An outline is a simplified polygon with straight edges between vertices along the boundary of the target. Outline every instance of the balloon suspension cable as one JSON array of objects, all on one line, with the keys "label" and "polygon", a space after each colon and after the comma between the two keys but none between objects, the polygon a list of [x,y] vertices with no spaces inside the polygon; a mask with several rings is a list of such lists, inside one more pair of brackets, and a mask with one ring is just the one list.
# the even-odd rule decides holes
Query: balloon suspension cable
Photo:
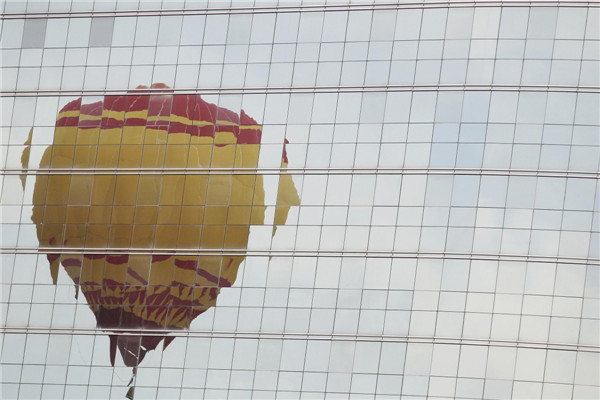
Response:
[{"label": "balloon suspension cable", "polygon": [[137,370],[137,367],[133,367],[132,372],[132,376],[128,384],[129,388],[125,396],[127,399],[132,400],[134,399],[135,383],[136,374]]}]

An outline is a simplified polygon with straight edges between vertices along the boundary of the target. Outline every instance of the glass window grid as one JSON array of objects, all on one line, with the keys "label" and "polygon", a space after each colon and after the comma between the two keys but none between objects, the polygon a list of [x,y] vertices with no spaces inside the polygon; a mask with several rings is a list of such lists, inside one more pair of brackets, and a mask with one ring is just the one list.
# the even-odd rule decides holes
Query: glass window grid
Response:
[{"label": "glass window grid", "polygon": [[[466,370],[462,374],[459,367],[459,371],[457,376],[456,384],[456,388],[454,393],[457,395],[468,395],[470,391],[477,394],[476,398],[480,393],[476,391],[482,389],[478,385],[483,384],[482,380],[480,376],[476,377],[472,377]],[[584,377],[580,371],[585,368],[590,366],[594,364],[590,364],[591,360],[585,353],[577,353],[577,365],[575,375],[572,379],[569,379],[567,383],[571,384],[573,382],[581,384],[588,384],[593,381],[585,380],[590,378]],[[436,377],[433,375],[429,375],[429,371],[424,373],[426,374],[421,376],[420,381],[418,378],[417,380],[413,379],[408,382],[404,382],[406,389],[406,394],[423,395],[424,392],[422,391],[423,387],[423,382],[427,382],[427,376],[431,376],[433,377],[428,379],[430,380]],[[518,391],[515,393],[520,393],[519,390],[525,390],[526,385],[532,386],[530,383],[534,382],[542,382],[543,378],[536,376],[535,379],[530,379],[530,377],[525,377],[518,375],[522,372],[516,371],[514,378],[515,380],[512,386],[513,394],[514,396],[516,389]],[[358,393],[362,392],[358,389],[361,385],[361,383],[355,383],[356,387],[356,391],[352,391],[351,386],[353,385],[347,382],[354,382],[353,380],[349,381],[346,381],[347,390],[339,391],[333,391],[330,393]],[[531,36],[533,38],[542,37],[549,37],[551,38],[553,34],[551,33],[541,32],[543,33],[533,33],[530,35],[528,32],[528,36]],[[544,393],[546,393],[546,390],[560,390],[556,387],[554,387],[550,384],[554,381],[549,378],[550,380],[545,384],[543,386]],[[532,360],[535,353],[538,360],[547,360],[551,355],[546,356],[546,354],[539,354],[534,351],[529,353],[533,354],[532,355]],[[491,381],[485,380],[485,390],[495,390],[493,389],[488,389],[488,382],[491,386],[490,387],[494,388],[493,384],[494,385],[499,385],[498,381]],[[369,386],[369,380],[368,376],[364,376],[361,379],[355,382],[360,382]],[[557,300],[563,297],[554,297],[551,293],[547,295],[550,300],[552,304]],[[24,385],[23,383],[24,390],[31,390],[35,389],[32,385]],[[420,344],[412,347],[415,351],[419,351],[416,349],[424,349],[423,345]],[[473,351],[474,347],[466,347],[461,348],[460,354],[462,355],[464,349],[469,349],[468,351]],[[505,211],[504,216],[504,223],[500,227],[506,226],[507,222],[507,214]],[[599,269],[592,265],[586,268],[586,270],[593,270],[597,271]],[[523,354],[527,353],[526,349],[519,348],[517,351],[519,353],[523,353]],[[547,369],[552,367],[552,363],[549,366],[548,361],[545,362],[546,370],[551,371],[551,369],[549,370]],[[541,383],[537,385],[541,394],[542,388]],[[506,178],[509,182],[509,186],[510,188],[510,183],[514,177]],[[529,271],[531,263],[526,265],[526,271]],[[425,222],[425,214],[423,211],[422,216],[422,221]],[[361,374],[353,374],[352,378],[356,377],[360,377]],[[270,390],[279,390],[277,385],[275,388],[271,387]],[[282,372],[279,372],[279,380],[283,379],[281,376]],[[506,378],[509,383],[512,378],[509,376]],[[341,379],[340,384],[346,377],[340,376]],[[206,390],[210,390],[211,386],[212,385],[208,385]],[[160,358],[164,354],[166,357],[167,351],[159,356]],[[506,385],[502,385],[503,389],[501,390],[506,390]],[[587,390],[593,390],[591,386],[586,388]],[[218,389],[221,387],[217,385],[213,389]],[[561,220],[561,226],[564,221],[564,216]],[[465,352],[465,357],[468,357],[468,352]],[[577,374],[579,370],[580,377],[578,379]],[[586,390],[585,387],[581,389],[582,386],[579,386],[581,390]],[[418,293],[419,291],[413,289],[413,292]],[[431,355],[427,358],[432,359],[434,358]],[[71,387],[75,388],[75,386],[67,386],[67,389]],[[419,312],[419,309],[413,309],[414,311]],[[426,368],[422,371],[428,371],[427,367],[423,367]],[[481,207],[476,208],[477,213]],[[502,34],[502,25],[499,26],[501,27],[500,31]],[[496,348],[490,347],[489,351]],[[158,356],[159,352],[156,352],[154,354]],[[532,225],[530,231],[534,230]],[[565,125],[569,125],[569,122],[566,122]],[[551,350],[549,350],[547,354],[550,354]],[[161,373],[163,368],[167,369],[161,366]],[[422,270],[421,269],[417,269],[417,272]],[[465,365],[469,364],[466,360]],[[528,315],[523,313],[524,317]],[[548,372],[543,376],[545,377],[549,372]],[[409,376],[414,376],[410,374],[406,374]],[[364,393],[373,393],[368,391]],[[445,13],[444,9],[441,13]],[[440,14],[439,10],[436,14]],[[41,265],[45,265],[43,263],[43,259]],[[526,355],[522,355],[522,357],[526,357]],[[481,360],[481,356],[477,359]],[[586,362],[590,365],[586,365],[585,362]],[[430,383],[429,387],[433,386]],[[551,13],[554,11],[552,10],[549,12]],[[415,282],[416,286],[416,280],[412,280]],[[313,303],[315,298],[313,296]],[[219,308],[217,307],[214,309],[216,310]],[[489,363],[489,356],[488,358],[488,365]],[[113,384],[114,382],[114,375],[113,377]],[[407,345],[410,347],[412,344]],[[487,146],[487,142],[484,144]],[[542,177],[537,179],[543,179]],[[510,193],[507,191],[507,195]],[[486,292],[480,294],[486,294]],[[521,321],[524,319],[521,317]],[[579,361],[580,357],[582,361]],[[173,387],[177,389],[177,386]],[[403,386],[403,392],[405,389]],[[285,391],[286,394],[289,391]],[[501,393],[507,393],[506,391]],[[587,393],[593,393],[592,391]],[[562,7],[560,10],[563,11]],[[501,10],[504,12],[505,9]],[[539,40],[537,39],[531,39],[534,40]],[[274,369],[277,370],[276,366]],[[563,393],[568,393],[566,392],[560,392]],[[427,183],[429,180],[427,178]],[[595,192],[598,190],[596,188]],[[442,227],[446,225],[441,225]],[[465,307],[469,304],[467,303]],[[582,313],[584,312],[582,308]],[[424,346],[429,346],[428,344]],[[69,380],[67,378],[67,383]],[[280,390],[284,390],[286,389],[280,389]],[[236,393],[232,391],[231,393]],[[217,391],[213,393],[218,393]],[[525,73],[525,70],[522,72]],[[468,294],[471,294],[469,291]],[[428,351],[431,353],[431,350]],[[85,363],[82,365],[85,366]],[[545,121],[545,117],[543,120]],[[544,315],[546,314],[542,314],[542,316]],[[358,351],[358,347],[357,349],[356,351]],[[498,387],[500,386],[496,386],[496,388]],[[475,390],[475,392],[471,391]],[[533,218],[532,223],[533,225]],[[341,268],[340,273],[341,275]],[[472,293],[477,294],[479,293]],[[75,383],[76,381],[72,382]],[[527,24],[524,25],[527,26]],[[414,295],[413,293],[413,299]],[[524,304],[524,302],[521,303]],[[215,314],[216,317],[216,311]],[[464,331],[464,325],[463,328]],[[516,364],[519,365],[519,363]],[[142,367],[139,368],[142,369]],[[341,385],[344,386],[344,384]],[[475,386],[472,385],[475,384]],[[546,12],[548,11],[543,11]],[[465,321],[466,323],[466,318]],[[522,354],[517,354],[520,355]],[[462,356],[461,358],[462,361]],[[570,361],[573,362],[575,361]],[[160,366],[160,361],[159,364]],[[488,367],[489,369],[489,364]],[[259,368],[254,368],[257,369]],[[414,375],[417,376],[419,375]],[[560,382],[555,382],[558,383]],[[124,387],[124,382],[123,385]]]}]

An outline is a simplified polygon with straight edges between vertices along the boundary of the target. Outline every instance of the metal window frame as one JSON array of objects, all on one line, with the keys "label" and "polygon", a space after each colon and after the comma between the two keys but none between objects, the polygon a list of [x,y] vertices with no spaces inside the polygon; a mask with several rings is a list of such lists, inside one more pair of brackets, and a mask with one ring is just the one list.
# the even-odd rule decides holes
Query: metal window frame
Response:
[{"label": "metal window frame", "polygon": [[256,14],[326,12],[396,10],[425,9],[463,8],[504,7],[562,7],[593,8],[600,7],[599,3],[591,1],[563,0],[546,0],[534,1],[512,0],[505,1],[499,0],[479,0],[477,1],[447,1],[388,3],[360,3],[338,4],[309,4],[287,5],[201,8],[142,9],[116,10],[111,11],[103,10],[73,11],[49,11],[22,13],[4,13],[2,19],[69,18],[114,17],[165,16],[198,15],[223,15]]},{"label": "metal window frame", "polygon": [[188,94],[211,95],[222,94],[273,94],[312,93],[359,93],[382,92],[432,92],[453,91],[474,92],[487,91],[530,92],[594,93],[600,93],[600,86],[556,85],[528,85],[488,84],[426,84],[398,85],[391,85],[297,86],[279,87],[277,86],[253,87],[213,88],[172,88],[112,89],[47,89],[13,90],[0,92],[0,97],[31,97],[64,96],[101,96],[106,95],[135,96],[159,94],[163,95]]}]

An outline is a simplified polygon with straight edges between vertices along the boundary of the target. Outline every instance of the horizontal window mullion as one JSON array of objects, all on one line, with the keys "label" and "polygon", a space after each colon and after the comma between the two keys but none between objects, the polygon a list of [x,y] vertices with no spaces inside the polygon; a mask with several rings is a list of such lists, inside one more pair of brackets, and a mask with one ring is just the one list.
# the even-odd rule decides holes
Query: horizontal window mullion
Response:
[{"label": "horizontal window mullion", "polygon": [[275,94],[308,93],[350,93],[407,92],[478,91],[538,92],[592,93],[600,93],[600,86],[556,85],[519,85],[497,84],[415,84],[411,85],[366,85],[344,86],[300,86],[278,87],[246,87],[224,88],[191,88],[157,89],[72,89],[37,89],[4,91],[0,92],[0,97],[31,97],[64,96],[91,96],[114,95],[124,96],[194,94],[204,95],[225,94]]},{"label": "horizontal window mullion", "polygon": [[[559,343],[501,339],[488,339],[457,337],[420,336],[411,336],[376,334],[319,333],[313,332],[272,332],[250,331],[231,331],[199,330],[189,329],[169,332],[168,336],[178,337],[199,338],[263,339],[286,340],[313,340],[367,342],[431,343],[436,344],[446,344],[480,346],[511,347],[573,351],[600,352],[600,346],[571,343]],[[106,335],[106,330],[122,336],[151,336],[165,333],[165,330],[158,329],[88,328],[63,328],[55,327],[49,328],[27,327],[1,327],[0,332],[5,334],[84,335]]]},{"label": "horizontal window mullion", "polygon": [[307,167],[277,168],[167,168],[70,168],[6,169],[0,172],[0,175],[56,176],[61,175],[258,175],[391,175],[440,175],[481,176],[516,176],[564,178],[600,179],[600,172],[563,170],[504,169],[488,168],[379,168],[356,168],[352,167],[328,168]]},{"label": "horizontal window mullion", "polygon": [[253,257],[316,257],[339,258],[394,258],[472,260],[525,262],[578,264],[591,265],[600,265],[600,258],[550,256],[544,255],[516,254],[461,252],[417,252],[374,250],[284,250],[266,249],[262,250],[244,249],[186,249],[164,248],[86,248],[64,247],[4,247],[0,249],[0,254],[38,254],[42,255],[49,254],[74,255],[112,255],[116,254],[139,255],[201,256],[230,256]]},{"label": "horizontal window mullion", "polygon": [[199,8],[189,8],[121,10],[56,11],[21,13],[3,13],[3,19],[33,19],[66,18],[115,17],[126,17],[200,15],[225,15],[248,14],[274,14],[288,13],[362,11],[396,10],[461,8],[504,7],[524,7],[528,8],[543,7],[563,7],[592,8],[600,6],[598,3],[583,1],[548,0],[536,2],[516,0],[507,2],[495,0],[480,0],[476,1],[449,1],[385,3],[322,4],[259,6]]}]

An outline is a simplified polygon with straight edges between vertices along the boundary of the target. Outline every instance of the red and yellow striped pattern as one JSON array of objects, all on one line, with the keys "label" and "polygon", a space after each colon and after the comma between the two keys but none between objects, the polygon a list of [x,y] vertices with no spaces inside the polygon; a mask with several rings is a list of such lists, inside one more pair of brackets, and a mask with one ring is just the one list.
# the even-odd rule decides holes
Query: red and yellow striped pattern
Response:
[{"label": "red and yellow striped pattern", "polygon": [[[215,305],[220,288],[232,285],[244,256],[180,256],[177,249],[246,249],[251,225],[263,225],[265,212],[263,179],[261,175],[182,175],[146,175],[37,175],[34,191],[32,219],[36,225],[40,246],[94,249],[112,248],[173,249],[173,254],[145,255],[122,252],[111,254],[48,254],[51,274],[55,284],[60,263],[84,295],[101,328],[143,328],[186,329],[196,316]],[[242,111],[238,114],[204,101],[197,95],[173,95],[165,85],[155,84],[152,88],[164,88],[165,92],[139,93],[122,96],[105,96],[103,101],[84,105],[81,98],[68,103],[58,114],[53,145],[47,147],[39,168],[257,168],[262,127]],[[136,366],[147,351],[155,348],[165,335],[116,337],[111,337],[111,362],[118,346],[127,365]],[[281,175],[275,225],[284,224],[290,207],[300,203],[290,175]],[[281,166],[288,165],[285,150]]]}]

